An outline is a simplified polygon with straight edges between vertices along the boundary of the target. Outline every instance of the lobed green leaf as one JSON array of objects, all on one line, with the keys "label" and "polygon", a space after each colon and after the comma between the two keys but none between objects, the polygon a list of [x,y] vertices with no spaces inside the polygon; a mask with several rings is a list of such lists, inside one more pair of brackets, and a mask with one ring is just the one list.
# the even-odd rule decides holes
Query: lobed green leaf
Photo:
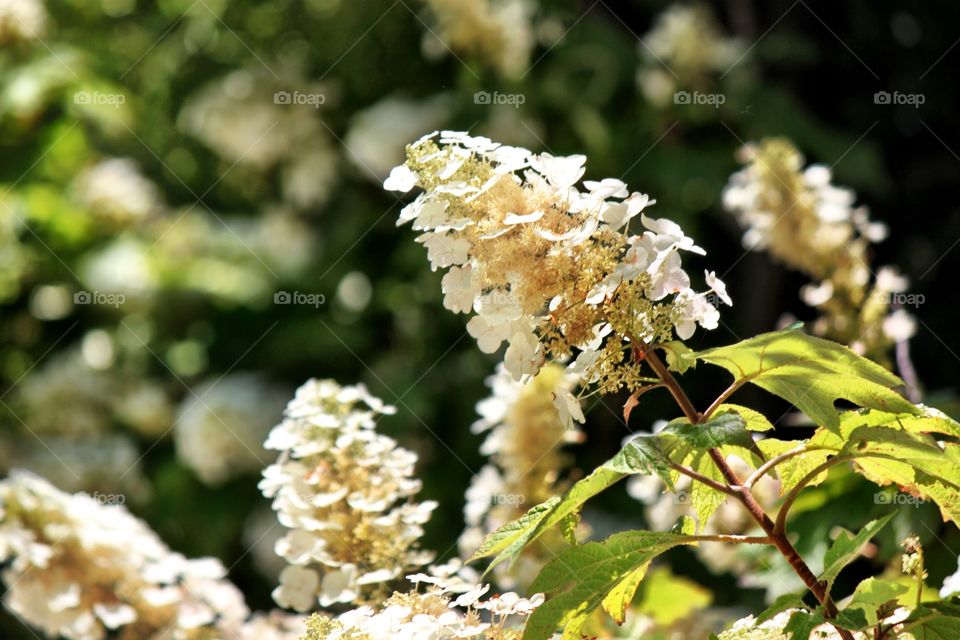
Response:
[{"label": "lobed green leaf", "polygon": [[754,384],[790,402],[819,424],[835,431],[839,425],[840,417],[834,403],[842,398],[860,406],[885,411],[910,414],[918,412],[915,407],[893,389],[904,385],[900,379],[879,365],[834,342],[805,334],[798,327],[781,331],[766,333],[732,345],[701,351],[690,357],[727,369],[734,377],[736,382]]},{"label": "lobed green leaf", "polygon": [[536,609],[527,622],[524,632],[524,640],[545,640],[552,637],[558,628],[563,628],[563,640],[581,640],[580,631],[594,611],[601,606],[617,620],[621,621],[651,561],[657,556],[677,546],[697,543],[695,538],[679,534],[639,531],[630,531],[615,534],[600,542],[591,542],[566,550],[545,566],[529,588],[530,592],[541,592],[547,595],[547,601]]}]

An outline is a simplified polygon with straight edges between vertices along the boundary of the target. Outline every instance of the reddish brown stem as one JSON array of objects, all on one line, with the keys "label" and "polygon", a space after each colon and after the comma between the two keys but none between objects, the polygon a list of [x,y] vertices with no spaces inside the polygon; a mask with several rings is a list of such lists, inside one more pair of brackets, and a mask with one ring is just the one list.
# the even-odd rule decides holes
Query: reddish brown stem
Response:
[{"label": "reddish brown stem", "polygon": [[[709,449],[708,453],[718,468],[730,488],[767,535],[770,540],[787,560],[795,572],[823,606],[824,614],[828,619],[836,616],[837,610],[826,588],[826,584],[819,581],[798,553],[782,530],[778,531],[774,523],[754,497],[749,487],[744,486],[718,449]],[[637,357],[646,361],[670,392],[688,420],[693,424],[700,424],[704,417],[695,407],[667,367],[651,348],[636,353]],[[836,627],[843,640],[855,640],[849,631]]]}]

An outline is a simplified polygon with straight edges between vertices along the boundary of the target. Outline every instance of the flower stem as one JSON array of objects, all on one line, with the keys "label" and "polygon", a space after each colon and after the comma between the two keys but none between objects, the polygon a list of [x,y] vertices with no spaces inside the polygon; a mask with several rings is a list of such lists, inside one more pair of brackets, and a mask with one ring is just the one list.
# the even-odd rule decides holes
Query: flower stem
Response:
[{"label": "flower stem", "polygon": [[[790,542],[784,531],[779,530],[754,497],[749,487],[744,485],[717,448],[708,449],[708,454],[717,466],[730,488],[767,535],[769,540],[787,560],[793,569],[822,605],[825,618],[836,617],[837,611],[824,582],[819,581]],[[667,388],[691,424],[700,424],[705,417],[695,407],[675,378],[651,347],[635,353],[637,358],[646,361]],[[838,634],[845,640],[853,640],[852,634],[848,631],[837,627]]]}]

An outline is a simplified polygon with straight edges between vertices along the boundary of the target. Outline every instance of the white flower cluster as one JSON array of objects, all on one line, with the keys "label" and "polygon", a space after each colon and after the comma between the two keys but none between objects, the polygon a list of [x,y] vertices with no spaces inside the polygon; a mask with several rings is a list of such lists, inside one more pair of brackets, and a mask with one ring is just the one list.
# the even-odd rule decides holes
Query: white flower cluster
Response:
[{"label": "white flower cluster", "polygon": [[39,40],[46,30],[48,17],[44,4],[39,0],[0,0],[0,46],[20,41],[34,41]]},{"label": "white flower cluster", "polygon": [[196,291],[216,299],[234,303],[261,304],[276,292],[277,278],[297,278],[310,262],[315,246],[315,236],[307,225],[289,210],[270,207],[257,216],[215,216],[200,210],[171,210],[168,215],[157,219],[144,234],[121,236],[88,255],[81,264],[79,273],[85,286],[93,290],[124,293],[127,305],[148,302],[162,290]]},{"label": "white flower cluster", "polygon": [[348,157],[358,168],[363,176],[384,180],[394,166],[403,161],[405,145],[412,139],[438,128],[449,118],[452,104],[449,95],[439,94],[424,100],[415,100],[393,96],[382,99],[358,113],[351,120],[350,127],[344,138],[344,146],[349,150]]},{"label": "white flower cluster", "polygon": [[238,70],[210,83],[191,96],[178,117],[178,126],[200,140],[227,161],[254,173],[264,173],[276,167],[280,169],[281,193],[285,202],[302,209],[312,208],[323,204],[331,194],[337,172],[337,154],[330,141],[329,135],[318,115],[318,107],[327,102],[330,87],[297,82],[285,84],[259,71]]},{"label": "white flower cluster", "polygon": [[267,614],[261,613],[255,613],[240,629],[235,640],[298,640],[303,637],[306,632],[306,617],[298,615],[293,615],[277,610],[273,610]]},{"label": "white flower cluster", "polygon": [[847,343],[860,352],[879,359],[891,342],[909,339],[916,330],[914,319],[902,308],[888,315],[892,299],[906,290],[908,281],[890,266],[879,269],[873,282],[869,258],[869,245],[883,240],[889,231],[884,223],[871,221],[866,207],[854,205],[856,197],[852,190],[833,185],[830,168],[814,163],[804,168],[804,157],[788,140],[775,138],[744,146],[740,153],[745,167],[732,175],[723,195],[724,205],[745,229],[743,240],[745,248],[756,251],[764,250],[783,263],[810,276],[816,282],[800,290],[804,302],[820,310],[823,316],[813,325],[816,332]]},{"label": "white flower cluster", "polygon": [[0,483],[0,562],[5,563],[2,578],[8,589],[3,601],[10,610],[51,637],[62,637],[71,640],[103,640],[109,636],[127,639],[192,639],[237,637],[249,613],[241,593],[224,578],[226,571],[219,561],[212,559],[190,560],[170,551],[144,523],[130,515],[124,507],[104,504],[90,496],[64,494],[44,480],[25,471],[15,471]]},{"label": "white flower cluster", "polygon": [[481,599],[491,590],[489,585],[464,583],[455,576],[448,575],[457,567],[455,562],[452,566],[431,567],[431,574],[415,574],[407,577],[414,583],[428,585],[425,592],[395,593],[380,607],[363,606],[340,615],[334,619],[317,616],[308,621],[308,633],[304,640],[367,640],[373,638],[392,638],[396,640],[438,640],[449,639],[512,640],[519,637],[523,622],[545,599],[541,593],[528,598],[521,598],[516,593],[508,592]]},{"label": "white flower cluster", "polygon": [[[799,172],[800,180],[796,186],[785,182],[781,189],[792,188],[790,196],[806,205],[815,217],[807,225],[796,224],[810,235],[809,243],[831,248],[841,246],[852,240],[858,234],[870,242],[880,242],[888,236],[886,224],[869,221],[867,207],[854,207],[856,196],[852,190],[831,184],[832,173],[829,167],[819,164],[812,164],[803,169],[803,157],[797,153],[784,157],[784,170]],[[764,250],[777,242],[777,234],[788,232],[777,227],[786,212],[774,209],[768,189],[772,170],[778,169],[767,162],[760,148],[748,145],[740,153],[750,164],[732,175],[723,195],[724,205],[745,229],[743,240],[744,247],[751,250]],[[805,212],[797,211],[797,216]]]},{"label": "white flower cluster", "polygon": [[194,470],[203,482],[215,486],[243,473],[263,469],[269,457],[262,444],[270,428],[282,414],[286,396],[282,391],[271,386],[257,375],[250,373],[234,373],[223,377],[209,380],[198,385],[185,397],[174,425],[174,438],[178,457],[185,465]]},{"label": "white flower cluster", "polygon": [[427,4],[435,15],[437,30],[429,30],[424,34],[423,47],[424,54],[430,58],[441,58],[453,51],[459,55],[483,60],[505,77],[518,77],[527,70],[535,39],[532,20],[535,7],[529,0],[427,0]]},{"label": "white flower cluster", "polygon": [[943,582],[939,592],[940,598],[945,599],[949,598],[960,593],[960,560],[958,560],[958,568],[956,572],[946,577]]},{"label": "white flower cluster", "polygon": [[141,457],[141,453],[134,439],[123,433],[101,433],[89,436],[54,435],[44,434],[41,441],[24,433],[12,438],[0,438],[0,472],[7,472],[14,468],[22,468],[37,474],[61,489],[70,492],[103,492],[109,488],[123,493],[127,501],[135,502],[147,497],[151,488],[138,463]]},{"label": "white flower cluster", "polygon": [[165,431],[172,422],[172,407],[165,391],[158,381],[145,376],[140,360],[142,344],[131,345],[128,351],[120,336],[94,329],[77,345],[56,354],[30,374],[15,388],[13,405],[23,421],[32,431],[65,435],[82,435],[99,434],[109,429],[112,422],[118,421],[142,434],[157,435]]},{"label": "white flower cluster", "polygon": [[658,16],[652,29],[642,39],[639,50],[644,62],[637,76],[639,86],[648,100],[661,107],[671,103],[674,93],[679,89],[690,91],[706,88],[711,74],[728,72],[743,56],[744,44],[739,40],[724,35],[707,5],[701,4],[673,4]]},{"label": "white flower cluster", "polygon": [[159,191],[155,184],[141,173],[135,161],[125,158],[110,158],[100,162],[81,173],[75,179],[72,186],[79,201],[91,210],[94,215],[106,222],[118,225],[125,225],[141,221],[154,214],[161,212],[164,208]]},{"label": "white flower cluster", "polygon": [[289,564],[280,575],[280,584],[272,595],[280,605],[302,611],[338,603],[367,603],[384,599],[391,591],[387,584],[403,576],[408,570],[428,564],[433,555],[417,550],[417,543],[436,503],[428,502],[416,503],[412,499],[422,486],[413,476],[416,454],[397,446],[395,441],[374,431],[375,416],[395,412],[360,385],[343,387],[332,381],[311,380],[300,387],[286,409],[284,420],[270,432],[265,447],[282,452],[277,462],[266,468],[259,486],[266,497],[272,498],[279,523],[291,530],[277,543],[276,550]]},{"label": "white flower cluster", "polygon": [[[472,426],[473,433],[488,433],[480,451],[491,459],[473,479],[467,491],[464,512],[466,527],[458,542],[462,555],[467,558],[480,547],[486,535],[523,514],[530,508],[566,490],[569,484],[564,473],[571,462],[562,450],[565,444],[583,441],[583,434],[573,423],[585,420],[580,403],[573,393],[579,383],[579,376],[557,364],[548,364],[527,384],[516,382],[500,363],[495,374],[486,380],[493,393],[477,404],[480,417]],[[530,582],[542,566],[552,555],[530,547],[509,570],[504,563],[497,567],[497,581],[500,586],[510,588]]]},{"label": "white flower cluster", "polygon": [[[444,306],[457,313],[475,313],[466,326],[483,352],[492,353],[506,340],[505,366],[517,380],[536,373],[547,355],[563,357],[574,347],[583,351],[578,362],[590,383],[598,376],[595,366],[604,338],[612,332],[618,337],[611,350],[620,350],[620,339],[640,340],[647,343],[672,339],[674,331],[682,340],[691,337],[697,324],[710,330],[718,325],[719,314],[706,293],[695,293],[681,263],[680,251],[705,253],[671,220],[649,218],[641,213],[651,202],[646,195],[629,191],[621,180],[584,181],[582,191],[577,184],[585,172],[583,155],[560,157],[500,144],[461,132],[445,131],[423,137],[408,148],[407,164],[396,167],[384,184],[385,189],[406,192],[418,186],[424,190],[400,215],[399,224],[412,222],[433,269],[449,268],[443,279]],[[710,272],[706,280],[718,299],[730,305],[723,283]],[[639,215],[646,231],[632,236],[626,229],[631,219]]]},{"label": "white flower cluster", "polygon": [[[788,640],[794,637],[795,626],[790,625],[791,618],[798,610],[788,609],[759,624],[753,615],[738,620],[718,636],[719,640]],[[833,624],[825,623],[810,629],[808,637],[820,640],[842,640]],[[897,625],[905,620],[910,611],[904,607],[898,607],[892,614],[882,620],[884,625]],[[893,626],[888,637],[904,640],[913,640],[913,634],[900,634],[898,627]],[[872,630],[867,632],[857,631],[850,634],[856,640],[871,640],[874,636]]]},{"label": "white flower cluster", "polygon": [[0,472],[19,466],[39,474],[66,491],[102,491],[108,488],[123,492],[132,501],[144,497],[150,488],[136,464],[141,455],[132,434],[115,431],[118,424],[143,435],[157,437],[169,428],[173,420],[170,399],[161,382],[146,375],[141,344],[125,344],[124,335],[92,329],[77,344],[51,356],[22,380],[10,393],[9,408],[18,416],[13,425],[23,428],[10,428],[0,435]]}]

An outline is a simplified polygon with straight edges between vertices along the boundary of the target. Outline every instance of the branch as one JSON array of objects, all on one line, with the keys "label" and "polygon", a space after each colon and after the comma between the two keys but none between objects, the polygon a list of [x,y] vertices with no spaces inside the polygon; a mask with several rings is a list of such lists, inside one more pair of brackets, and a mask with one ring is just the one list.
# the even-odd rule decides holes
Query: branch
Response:
[{"label": "branch", "polygon": [[853,456],[843,455],[839,455],[828,459],[807,473],[786,495],[783,503],[778,511],[777,518],[774,528],[774,534],[784,535],[786,520],[789,510],[801,492],[811,481],[834,465],[853,459]]},{"label": "branch", "polygon": [[766,545],[773,544],[773,540],[766,536],[726,535],[708,535],[688,536],[695,539],[699,542],[714,542],[744,544],[762,544]]},{"label": "branch", "polygon": [[671,461],[669,463],[672,469],[706,485],[713,489],[731,496],[739,498],[740,493],[736,490],[727,485],[707,477],[692,469]]},{"label": "branch", "polygon": [[709,418],[714,412],[742,386],[747,382],[747,379],[741,379],[733,382],[708,408],[703,414],[705,418]]},{"label": "branch", "polygon": [[[823,606],[824,614],[827,619],[834,618],[838,612],[824,583],[819,581],[784,534],[781,527],[780,531],[756,500],[749,488],[742,483],[718,449],[708,449],[709,454],[731,489],[768,536],[770,540],[787,560],[793,569]],[[691,424],[700,424],[706,417],[697,411],[693,404],[667,367],[651,348],[642,349],[634,347],[635,357],[646,361],[668,389]],[[850,632],[834,625],[842,640],[855,640]],[[710,406],[719,406],[723,401],[719,399]],[[729,389],[723,393],[730,395],[737,389]]]},{"label": "branch", "polygon": [[816,467],[803,477],[787,494],[777,516],[775,531],[781,533],[785,531],[786,519],[790,508],[804,487],[819,475],[833,466],[842,462],[852,461],[858,458],[874,458],[885,459],[902,462],[893,455],[867,452],[869,453],[855,453],[839,455],[830,458]]},{"label": "branch", "polygon": [[809,452],[826,449],[828,447],[814,446],[816,447],[802,446],[783,453],[772,458],[755,470],[755,472],[743,483],[745,487],[750,488],[765,475],[771,471],[775,466],[789,459]]},{"label": "branch", "polygon": [[701,423],[703,416],[696,409],[691,401],[669,370],[656,354],[652,348],[640,349],[635,349],[636,358],[647,361],[661,381],[668,389],[687,419],[693,424]]}]

